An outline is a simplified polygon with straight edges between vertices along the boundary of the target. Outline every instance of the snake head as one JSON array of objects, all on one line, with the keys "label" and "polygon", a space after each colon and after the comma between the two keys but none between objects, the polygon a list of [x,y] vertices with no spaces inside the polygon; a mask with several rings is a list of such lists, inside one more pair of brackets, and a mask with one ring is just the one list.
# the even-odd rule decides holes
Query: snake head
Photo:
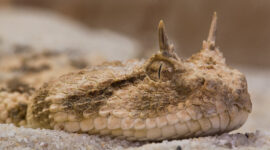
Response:
[{"label": "snake head", "polygon": [[[166,34],[163,21],[160,21],[158,28],[159,38],[159,44],[160,50],[155,54],[149,58],[146,64],[145,71],[149,79],[155,87],[159,86],[163,88],[167,98],[154,98],[152,99],[159,99],[160,104],[164,104],[169,103],[173,105],[178,105],[178,109],[184,109],[193,120],[197,120],[200,118],[205,118],[209,119],[210,116],[214,116],[216,115],[220,117],[220,121],[219,125],[220,131],[230,130],[238,128],[246,121],[248,113],[251,113],[251,103],[247,88],[247,82],[245,76],[240,72],[227,66],[225,59],[216,44],[217,14],[214,12],[208,37],[203,43],[202,49],[197,53],[193,54],[190,58],[185,59],[178,56],[174,50],[174,46],[170,43]],[[170,96],[166,93],[174,91]],[[223,122],[223,120],[226,116],[227,121]],[[162,100],[165,99],[166,103]],[[165,89],[164,86],[168,86]],[[160,107],[164,108],[165,106]]]}]

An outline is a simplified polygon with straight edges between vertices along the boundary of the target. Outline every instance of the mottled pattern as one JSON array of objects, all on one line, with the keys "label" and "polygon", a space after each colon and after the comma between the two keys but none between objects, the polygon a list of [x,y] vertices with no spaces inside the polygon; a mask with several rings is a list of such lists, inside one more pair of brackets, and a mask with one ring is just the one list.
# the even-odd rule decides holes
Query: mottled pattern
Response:
[{"label": "mottled pattern", "polygon": [[[247,88],[247,83],[244,75],[238,71],[227,66],[221,52],[216,48],[215,44],[216,16],[214,15],[208,39],[203,44],[203,48],[201,51],[187,59],[179,58],[175,52],[172,44],[170,44],[164,30],[164,25],[161,20],[159,27],[159,33],[160,51],[148,59],[144,61],[133,60],[125,62],[113,62],[71,73],[62,76],[45,84],[33,94],[28,106],[26,116],[27,127],[35,128],[44,128],[62,130],[69,132],[83,133],[103,135],[108,135],[114,137],[123,138],[128,140],[157,141],[168,139],[184,138],[219,134],[236,129],[243,125],[251,111],[251,103]],[[7,110],[9,114],[13,114],[22,108],[17,105],[13,111]]]}]

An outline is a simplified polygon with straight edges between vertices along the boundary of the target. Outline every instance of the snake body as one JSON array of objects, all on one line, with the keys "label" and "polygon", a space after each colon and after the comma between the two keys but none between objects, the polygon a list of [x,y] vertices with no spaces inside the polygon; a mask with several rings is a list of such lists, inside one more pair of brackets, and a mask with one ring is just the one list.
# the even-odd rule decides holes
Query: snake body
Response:
[{"label": "snake body", "polygon": [[132,60],[125,62],[115,62],[107,63],[94,67],[63,75],[56,79],[44,84],[29,97],[22,94],[14,94],[0,93],[0,100],[2,96],[0,104],[0,111],[5,112],[0,118],[3,122],[35,128],[43,128],[61,130],[69,132],[94,134],[111,136],[129,140],[152,141],[156,141],[172,139],[178,139],[219,134],[239,128],[244,124],[251,110],[251,103],[247,87],[247,83],[244,75],[237,70],[229,68],[226,64],[221,52],[216,48],[214,39],[216,27],[216,15],[214,15],[212,23],[207,41],[204,41],[202,50],[187,59],[179,58],[174,51],[173,45],[169,44],[168,39],[165,33],[162,20],[159,25],[159,31],[160,51],[148,59],[140,61],[136,60]]}]

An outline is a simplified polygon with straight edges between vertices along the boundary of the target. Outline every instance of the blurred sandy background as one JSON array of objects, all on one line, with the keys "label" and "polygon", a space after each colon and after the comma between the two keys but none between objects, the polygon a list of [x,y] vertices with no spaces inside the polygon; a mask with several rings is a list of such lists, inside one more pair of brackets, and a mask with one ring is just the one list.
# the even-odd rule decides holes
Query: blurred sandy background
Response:
[{"label": "blurred sandy background", "polygon": [[236,67],[247,75],[249,85],[249,89],[253,103],[253,111],[247,123],[239,130],[244,131],[266,130],[270,131],[270,116],[268,112],[270,91],[270,1],[264,0],[250,1],[252,0],[240,0],[236,1],[232,0],[220,1],[209,0],[201,1],[180,1],[174,0],[168,1],[148,0],[150,1],[140,0],[135,1],[119,0],[110,1],[98,0],[1,0],[0,5],[2,9],[7,8],[19,7],[27,10],[30,8],[40,9],[59,14],[76,21],[82,24],[92,30],[104,30],[122,35],[122,36],[129,40],[119,40],[114,43],[124,50],[127,42],[133,42],[133,49],[134,53],[128,53],[130,58],[135,57],[145,58],[158,48],[157,37],[157,24],[160,19],[164,19],[170,40],[175,44],[177,53],[183,57],[188,57],[193,53],[197,52],[201,48],[202,40],[206,39],[212,15],[215,10],[218,14],[218,30],[217,43],[230,65]]},{"label": "blurred sandy background", "polygon": [[141,45],[141,50],[157,48],[157,41],[156,30],[157,24],[160,19],[164,19],[167,27],[167,31],[170,37],[176,45],[178,53],[183,56],[188,56],[200,49],[202,40],[206,38],[212,14],[216,10],[218,13],[218,44],[221,48],[229,63],[233,63],[266,68],[270,66],[270,52],[269,48],[270,34],[270,1],[266,0],[259,0],[255,1],[249,0],[240,0],[236,1],[232,0],[220,1],[211,0],[199,1],[190,1],[186,0],[182,1],[174,0],[168,1],[148,0],[150,1],[140,0],[136,1],[116,0],[112,1],[98,0],[21,0],[1,0],[2,5],[14,5],[38,7],[38,8],[47,9],[63,14],[87,25],[92,28],[97,29],[104,28],[119,32],[138,41]]}]

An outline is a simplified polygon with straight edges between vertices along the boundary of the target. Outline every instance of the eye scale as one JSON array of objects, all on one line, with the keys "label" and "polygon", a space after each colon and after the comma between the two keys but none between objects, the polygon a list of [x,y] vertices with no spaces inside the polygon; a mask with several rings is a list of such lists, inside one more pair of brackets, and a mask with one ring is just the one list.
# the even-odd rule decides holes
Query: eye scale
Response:
[{"label": "eye scale", "polygon": [[[6,95],[5,100],[0,99],[0,106],[8,106],[7,108],[3,107],[0,111],[3,116],[0,121],[6,123],[12,123],[18,126],[24,125],[33,128],[42,128],[60,130],[78,133],[95,134],[103,136],[119,137],[126,140],[145,141],[156,141],[188,138],[220,134],[234,130],[242,126],[248,118],[249,113],[251,113],[252,105],[248,91],[246,78],[242,73],[235,69],[228,67],[222,54],[216,47],[216,43],[215,39],[216,35],[217,15],[214,13],[209,33],[207,40],[203,41],[202,49],[189,58],[185,59],[178,56],[174,50],[174,46],[169,41],[165,29],[164,21],[160,21],[158,28],[159,46],[160,49],[147,60],[132,60],[124,62],[110,62],[87,69],[63,75],[56,79],[44,84],[41,88],[35,91],[33,95],[24,98],[20,95],[15,96],[11,93]],[[11,96],[13,100],[12,103],[7,103],[6,99],[10,99]]]}]

